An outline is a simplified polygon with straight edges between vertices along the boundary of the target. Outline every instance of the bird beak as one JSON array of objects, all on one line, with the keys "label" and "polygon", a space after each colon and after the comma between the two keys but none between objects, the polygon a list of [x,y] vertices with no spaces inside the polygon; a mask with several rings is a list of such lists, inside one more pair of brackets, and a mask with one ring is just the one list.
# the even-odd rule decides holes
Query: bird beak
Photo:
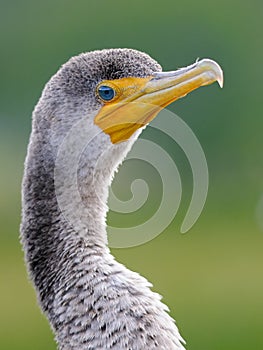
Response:
[{"label": "bird beak", "polygon": [[94,122],[106,133],[110,136],[112,143],[116,143],[128,140],[132,136],[135,131],[144,126],[154,119],[160,110],[176,100],[187,95],[190,92],[202,86],[209,85],[216,81],[223,87],[223,73],[221,68],[215,61],[208,59],[204,59],[187,67],[168,72],[155,72],[152,76],[144,78],[132,77],[124,78],[102,82],[101,84],[108,84],[115,89],[116,94],[114,99],[110,102],[106,102],[95,117]]}]

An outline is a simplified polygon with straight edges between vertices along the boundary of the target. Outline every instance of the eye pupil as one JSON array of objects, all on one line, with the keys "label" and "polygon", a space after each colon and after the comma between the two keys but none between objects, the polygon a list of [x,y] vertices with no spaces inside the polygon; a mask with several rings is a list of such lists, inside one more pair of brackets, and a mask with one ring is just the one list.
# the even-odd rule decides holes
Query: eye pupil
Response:
[{"label": "eye pupil", "polygon": [[108,86],[104,85],[103,85],[98,88],[98,93],[101,98],[106,101],[109,101],[113,99],[115,95],[115,93],[114,89]]}]

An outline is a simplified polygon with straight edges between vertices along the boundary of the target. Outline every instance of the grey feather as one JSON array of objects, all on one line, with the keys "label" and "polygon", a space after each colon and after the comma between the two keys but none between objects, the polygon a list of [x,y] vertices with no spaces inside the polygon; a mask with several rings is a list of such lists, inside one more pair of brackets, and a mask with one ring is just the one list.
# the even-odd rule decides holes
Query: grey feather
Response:
[{"label": "grey feather", "polygon": [[[183,350],[183,341],[173,320],[167,313],[168,309],[160,300],[160,296],[150,290],[151,284],[138,274],[129,270],[114,260],[108,249],[105,219],[107,208],[106,204],[109,186],[116,170],[138,136],[139,132],[128,141],[115,145],[110,144],[109,136],[100,134],[85,150],[80,158],[78,177],[81,194],[87,208],[87,226],[84,238],[65,218],[58,205],[54,185],[54,169],[58,148],[65,136],[72,126],[84,117],[87,127],[94,128],[93,117],[101,107],[101,103],[94,93],[97,84],[102,80],[131,76],[144,77],[161,70],[160,65],[146,54],[131,49],[114,49],[85,53],[70,59],[48,82],[33,113],[32,130],[25,167],[23,185],[21,237],[29,273],[37,292],[39,303],[50,322],[60,350],[125,349],[137,350],[148,349]],[[95,162],[107,148],[107,159],[102,166],[95,169]],[[96,194],[91,186],[91,174],[95,171],[97,180]]]}]

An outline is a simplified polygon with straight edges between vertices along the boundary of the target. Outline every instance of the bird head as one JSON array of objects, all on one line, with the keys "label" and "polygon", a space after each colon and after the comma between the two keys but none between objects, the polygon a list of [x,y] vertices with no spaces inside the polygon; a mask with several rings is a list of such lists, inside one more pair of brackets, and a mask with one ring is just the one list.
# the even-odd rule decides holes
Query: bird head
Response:
[{"label": "bird head", "polygon": [[[208,85],[216,81],[222,86],[223,76],[220,66],[212,60],[204,59],[184,68],[168,72],[162,72],[162,68],[156,61],[146,54],[132,49],[107,49],[80,54],[72,58],[54,75],[45,88],[42,99],[36,109],[44,109],[44,114],[49,116],[49,127],[55,135],[56,143],[79,120],[84,118],[84,123],[89,129],[102,134],[97,141],[97,149],[105,149],[109,145],[120,149],[132,144],[137,138],[141,131],[150,121],[154,119],[160,110],[176,100],[201,86]],[[97,152],[94,158],[99,157]]]},{"label": "bird head", "polygon": [[148,124],[159,112],[163,108],[201,86],[208,85],[216,81],[222,86],[223,82],[223,74],[219,64],[209,59],[204,59],[184,68],[168,72],[162,72],[162,68],[156,61],[146,54],[132,49],[105,49],[81,54],[70,59],[53,78],[51,87],[54,87],[54,80],[56,84],[55,94],[62,93],[64,102],[69,100],[73,103],[79,100],[79,107],[85,108],[85,112],[95,112],[94,124],[98,125],[102,130],[110,136],[112,143],[116,143],[127,140],[137,129]]}]

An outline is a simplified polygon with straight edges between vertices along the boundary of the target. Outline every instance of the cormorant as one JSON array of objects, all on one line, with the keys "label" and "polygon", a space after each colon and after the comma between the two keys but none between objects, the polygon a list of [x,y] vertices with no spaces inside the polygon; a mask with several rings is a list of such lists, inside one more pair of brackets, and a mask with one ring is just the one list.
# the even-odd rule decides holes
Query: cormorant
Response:
[{"label": "cormorant", "polygon": [[[203,59],[187,67],[171,72],[162,72],[161,66],[145,53],[130,49],[109,49],[85,53],[72,58],[58,70],[46,85],[33,113],[33,124],[25,167],[23,186],[21,236],[29,273],[37,293],[40,306],[48,318],[55,335],[59,350],[103,350],[110,349],[153,350],[182,350],[184,342],[180,335],[173,319],[167,313],[168,309],[160,300],[160,296],[150,290],[151,284],[138,274],[129,270],[115,260],[108,250],[105,220],[107,205],[108,190],[115,171],[130,149],[142,130],[158,113],[162,108],[200,86],[218,81],[222,86],[223,77],[221,68],[213,60]],[[66,157],[71,155],[64,153],[65,165],[56,162],[60,147],[68,133],[78,123],[95,136],[79,156],[78,187],[86,209],[86,227],[75,227],[65,217],[56,196],[63,188],[63,175],[68,172]],[[54,173],[58,173],[62,181],[55,186]],[[97,167],[97,162],[102,156],[103,162]],[[71,188],[67,188],[68,193],[74,198]],[[74,135],[77,143],[78,134]]]}]

